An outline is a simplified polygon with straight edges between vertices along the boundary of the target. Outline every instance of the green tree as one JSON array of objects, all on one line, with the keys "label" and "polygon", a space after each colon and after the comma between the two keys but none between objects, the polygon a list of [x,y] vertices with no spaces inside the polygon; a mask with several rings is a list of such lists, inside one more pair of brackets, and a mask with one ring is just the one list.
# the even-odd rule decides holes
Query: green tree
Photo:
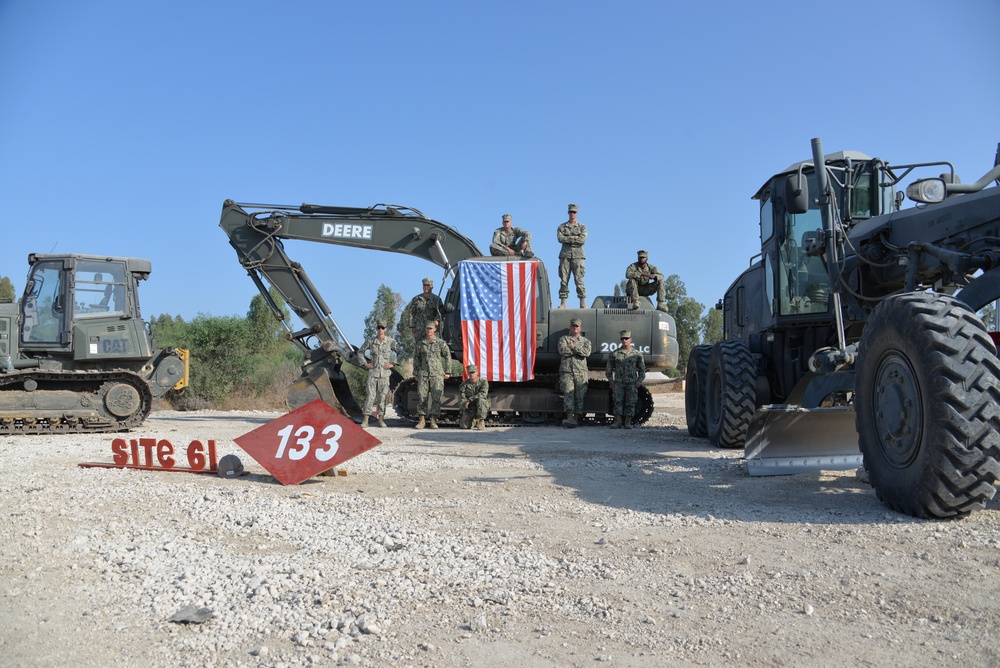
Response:
[{"label": "green tree", "polygon": [[620,284],[615,284],[614,289],[613,296],[618,297],[622,296],[622,288]]},{"label": "green tree", "polygon": [[281,311],[283,321],[278,320],[262,295],[255,295],[252,299],[247,313],[248,327],[254,349],[266,352],[284,346],[286,340],[284,336],[285,330],[281,322],[289,322],[291,315],[284,301],[273,285],[269,291],[270,297]]},{"label": "green tree", "polygon": [[16,295],[14,287],[10,279],[5,276],[0,276],[0,300],[8,299],[12,302],[16,299]]},{"label": "green tree", "polygon": [[706,314],[702,319],[702,344],[713,344],[723,340],[723,311],[713,307],[708,310]]},{"label": "green tree", "polygon": [[261,364],[261,357],[253,348],[247,320],[236,316],[219,317],[200,314],[186,327],[184,345],[180,346],[190,349],[190,390],[195,397],[219,405],[238,386],[247,382],[255,368]]},{"label": "green tree", "polygon": [[686,287],[678,275],[674,274],[666,278],[666,301],[670,314],[674,317],[679,350],[678,367],[683,369],[692,348],[699,343],[700,338],[699,333],[704,306],[692,298],[687,296]]}]

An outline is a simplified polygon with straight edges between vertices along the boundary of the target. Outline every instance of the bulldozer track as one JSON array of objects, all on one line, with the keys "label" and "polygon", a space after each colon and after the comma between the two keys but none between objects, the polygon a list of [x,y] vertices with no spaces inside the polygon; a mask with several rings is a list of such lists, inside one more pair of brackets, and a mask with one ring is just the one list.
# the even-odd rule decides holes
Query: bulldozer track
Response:
[{"label": "bulldozer track", "polygon": [[[559,422],[564,416],[561,398],[558,410],[533,411],[491,410],[486,419],[486,426],[516,426],[527,427],[549,425]],[[490,383],[490,395],[492,400],[507,393],[526,392],[539,390],[548,391],[560,396],[558,389],[558,377],[554,375],[544,375],[527,382],[515,383]],[[393,395],[393,407],[399,417],[416,422],[418,416],[407,409],[409,392],[416,393],[416,379],[410,378],[401,380],[395,385]],[[602,392],[608,395],[608,405],[605,412],[591,412],[583,418],[582,425],[606,425],[612,422],[610,399],[611,392],[608,381],[591,379],[589,383],[588,394]],[[653,396],[645,386],[639,388],[633,423],[639,425],[649,420],[653,411]],[[443,406],[438,422],[444,425],[459,425],[460,411],[453,406]],[[445,384],[445,394],[450,390],[457,392],[461,379],[449,379]]]},{"label": "bulldozer track", "polygon": [[[0,435],[123,432],[141,425],[151,412],[153,395],[149,383],[139,375],[126,370],[106,371],[73,370],[69,371],[54,371],[27,369],[0,374]],[[62,416],[54,415],[52,409],[43,415],[36,399],[46,396],[65,396],[70,392],[77,400],[78,408],[62,407]],[[112,413],[108,405],[120,405],[123,413],[137,401],[137,408],[121,416]],[[33,390],[26,389],[25,383],[37,385]],[[115,391],[119,398],[108,396]]]}]

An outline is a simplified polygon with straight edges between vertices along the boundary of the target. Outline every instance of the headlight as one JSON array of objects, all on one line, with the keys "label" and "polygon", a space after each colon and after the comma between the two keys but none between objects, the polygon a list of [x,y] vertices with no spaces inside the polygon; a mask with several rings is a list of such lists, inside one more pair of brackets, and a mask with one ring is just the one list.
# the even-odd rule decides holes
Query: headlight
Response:
[{"label": "headlight", "polygon": [[919,180],[909,185],[906,190],[906,194],[908,198],[914,201],[924,203],[935,203],[942,202],[947,196],[946,186],[944,180],[939,178],[928,178]]}]

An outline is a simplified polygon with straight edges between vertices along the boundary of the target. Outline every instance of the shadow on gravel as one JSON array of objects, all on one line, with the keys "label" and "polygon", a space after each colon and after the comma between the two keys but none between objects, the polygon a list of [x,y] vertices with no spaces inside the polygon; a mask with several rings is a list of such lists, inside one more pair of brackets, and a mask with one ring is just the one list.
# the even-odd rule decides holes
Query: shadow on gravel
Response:
[{"label": "shadow on gravel", "polygon": [[[612,431],[598,426],[567,430],[553,426],[475,432],[447,429],[415,434],[410,439],[447,448],[449,444],[482,444],[481,454],[437,452],[440,457],[482,458],[488,468],[490,460],[529,458],[551,475],[554,483],[573,490],[579,499],[607,507],[646,513],[722,519],[743,522],[786,522],[825,524],[872,524],[922,522],[892,511],[879,502],[871,486],[858,480],[854,471],[828,471],[785,476],[749,477],[740,450],[718,450],[705,439],[691,438],[684,429],[652,427],[629,431]],[[499,474],[466,479],[503,484],[526,477],[522,470],[507,477],[500,468]],[[992,501],[985,512],[997,512],[1000,501]]]}]

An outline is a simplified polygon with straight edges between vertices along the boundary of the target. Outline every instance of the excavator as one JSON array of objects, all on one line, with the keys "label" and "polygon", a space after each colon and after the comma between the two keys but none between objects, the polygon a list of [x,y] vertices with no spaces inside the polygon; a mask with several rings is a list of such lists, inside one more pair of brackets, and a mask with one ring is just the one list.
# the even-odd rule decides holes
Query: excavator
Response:
[{"label": "excavator", "polygon": [[26,286],[19,304],[0,300],[0,435],[113,432],[126,431],[142,424],[151,411],[153,400],[172,390],[182,391],[188,384],[188,351],[183,349],[157,349],[139,310],[138,283],[149,276],[152,264],[146,259],[85,255],[30,254]]},{"label": "excavator", "polygon": [[[963,184],[948,161],[895,164],[853,150],[824,154],[820,139],[812,139],[812,159],[798,162],[769,178],[753,197],[760,203],[760,252],[728,289],[718,308],[723,309],[724,341],[693,348],[688,361],[685,401],[689,432],[724,448],[742,447],[750,475],[773,475],[863,467],[879,499],[895,511],[922,518],[958,518],[983,507],[994,496],[1000,476],[1000,369],[995,342],[977,313],[1000,296],[1000,188],[989,185],[1000,182],[1000,147],[992,169],[975,183]],[[910,175],[921,176],[903,188],[899,185]]]},{"label": "excavator", "polygon": [[[306,241],[397,253],[423,258],[444,270],[443,286],[452,281],[442,299],[445,311],[439,334],[448,344],[454,360],[464,360],[460,305],[462,290],[459,267],[462,261],[508,262],[506,257],[484,257],[473,242],[453,228],[428,217],[414,207],[380,204],[365,208],[303,204],[299,206],[239,203],[227,199],[223,205],[220,224],[239,260],[276,318],[286,328],[286,336],[303,354],[302,373],[288,391],[287,404],[294,409],[318,398],[350,416],[360,420],[361,410],[348,385],[342,366],[345,362],[362,368],[363,361],[333,317],[330,307],[300,263],[291,260],[285,249],[286,241]],[[609,355],[618,347],[620,330],[629,328],[649,370],[666,370],[676,368],[678,352],[674,319],[645,300],[639,310],[630,310],[625,297],[598,296],[589,309],[552,309],[548,277],[543,263],[537,258],[536,310],[536,350],[533,381],[490,382],[491,409],[488,424],[543,424],[563,417],[563,402],[556,388],[559,362],[558,339],[568,332],[570,319],[581,318],[583,334],[593,342],[593,352],[588,361],[592,376],[585,406],[585,421],[608,423],[611,411],[611,394],[603,373]],[[400,417],[416,420],[416,383],[395,373],[389,384],[394,389],[393,406]],[[458,377],[447,382],[442,400],[441,423],[459,423]],[[643,424],[653,412],[652,396],[644,387],[640,392],[634,422]],[[298,330],[287,323],[282,309],[270,295],[272,286],[305,327]]]}]

